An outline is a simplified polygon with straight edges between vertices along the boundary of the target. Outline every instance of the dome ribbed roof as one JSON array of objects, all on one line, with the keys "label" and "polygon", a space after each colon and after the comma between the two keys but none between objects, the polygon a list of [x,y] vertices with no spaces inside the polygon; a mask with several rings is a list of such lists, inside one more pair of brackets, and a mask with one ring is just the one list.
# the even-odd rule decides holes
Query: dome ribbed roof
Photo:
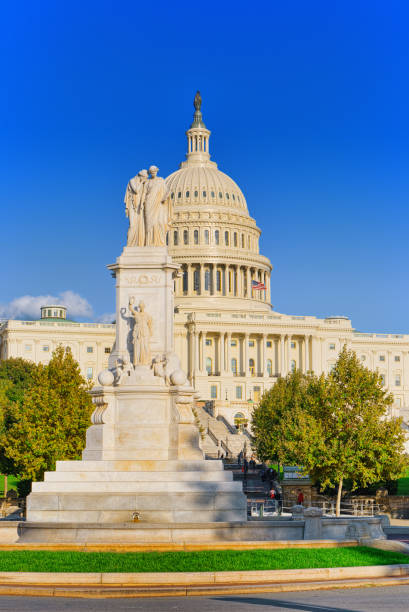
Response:
[{"label": "dome ribbed roof", "polygon": [[166,182],[169,189],[172,202],[175,207],[179,205],[208,205],[212,207],[223,207],[224,210],[229,209],[239,209],[248,215],[247,205],[245,198],[241,190],[235,182],[227,175],[219,170],[210,161],[209,165],[187,165],[178,170],[167,177]]}]

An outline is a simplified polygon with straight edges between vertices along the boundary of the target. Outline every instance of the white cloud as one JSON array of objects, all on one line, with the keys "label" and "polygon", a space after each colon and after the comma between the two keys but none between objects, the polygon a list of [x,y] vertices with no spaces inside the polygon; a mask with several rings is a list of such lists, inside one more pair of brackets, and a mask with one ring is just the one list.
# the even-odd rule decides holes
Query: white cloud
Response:
[{"label": "white cloud", "polygon": [[49,304],[59,304],[67,307],[68,312],[67,314],[68,318],[73,317],[82,317],[89,318],[93,316],[93,309],[87,300],[75,292],[68,290],[55,295],[45,295],[35,296],[27,295],[16,298],[8,303],[4,304],[0,304],[0,318],[23,319],[40,319],[40,307]]},{"label": "white cloud", "polygon": [[95,319],[95,322],[100,323],[111,323],[115,322],[116,316],[116,314],[114,313],[106,313],[99,316]]}]

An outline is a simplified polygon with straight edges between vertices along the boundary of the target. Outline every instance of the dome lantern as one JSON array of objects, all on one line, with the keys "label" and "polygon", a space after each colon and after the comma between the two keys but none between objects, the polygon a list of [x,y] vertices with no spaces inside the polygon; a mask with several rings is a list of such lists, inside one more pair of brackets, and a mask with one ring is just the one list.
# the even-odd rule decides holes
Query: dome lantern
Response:
[{"label": "dome lantern", "polygon": [[210,162],[209,145],[209,140],[211,132],[207,129],[203,121],[201,110],[201,103],[202,101],[200,91],[197,91],[194,100],[194,105],[195,111],[193,121],[189,129],[186,133],[187,139],[187,162],[184,162],[188,165],[205,165]]}]

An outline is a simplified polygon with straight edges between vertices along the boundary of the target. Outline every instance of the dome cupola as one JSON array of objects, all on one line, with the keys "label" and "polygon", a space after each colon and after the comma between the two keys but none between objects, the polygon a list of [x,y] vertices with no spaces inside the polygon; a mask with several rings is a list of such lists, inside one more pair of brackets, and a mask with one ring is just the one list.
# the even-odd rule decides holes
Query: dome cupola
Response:
[{"label": "dome cupola", "polygon": [[245,197],[238,185],[227,175],[219,170],[216,163],[210,159],[209,143],[211,131],[206,128],[201,111],[202,96],[198,90],[194,99],[194,115],[192,124],[186,132],[187,140],[186,160],[181,163],[179,169],[167,177],[166,181],[172,205],[171,225],[168,234],[168,247],[173,260],[181,264],[182,275],[176,282],[175,304],[177,308],[191,308],[194,301],[195,308],[208,308],[210,297],[213,308],[216,304],[222,309],[270,310],[269,282],[271,267],[269,260],[259,254],[259,241],[260,231],[254,219],[249,216]]}]

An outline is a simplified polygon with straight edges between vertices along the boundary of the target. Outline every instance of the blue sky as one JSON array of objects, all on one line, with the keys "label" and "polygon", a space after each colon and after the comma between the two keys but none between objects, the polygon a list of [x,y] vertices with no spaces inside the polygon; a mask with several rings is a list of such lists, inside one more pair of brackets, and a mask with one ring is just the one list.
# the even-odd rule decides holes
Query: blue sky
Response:
[{"label": "blue sky", "polygon": [[0,28],[0,136],[1,261],[0,316],[29,317],[46,295],[66,300],[76,318],[95,318],[114,311],[114,284],[104,265],[112,263],[122,250],[127,232],[122,200],[127,180],[141,168],[156,162],[163,177],[175,170],[185,154],[185,130],[191,122],[193,93],[202,90],[204,122],[212,130],[211,152],[220,169],[231,175],[245,193],[251,214],[263,231],[260,250],[273,261],[272,300],[277,311],[294,314],[349,315],[356,329],[367,331],[409,332],[408,247],[409,157],[409,49],[408,34],[409,6],[405,1],[259,2],[117,2],[82,0],[67,3],[46,1],[3,4]]}]

